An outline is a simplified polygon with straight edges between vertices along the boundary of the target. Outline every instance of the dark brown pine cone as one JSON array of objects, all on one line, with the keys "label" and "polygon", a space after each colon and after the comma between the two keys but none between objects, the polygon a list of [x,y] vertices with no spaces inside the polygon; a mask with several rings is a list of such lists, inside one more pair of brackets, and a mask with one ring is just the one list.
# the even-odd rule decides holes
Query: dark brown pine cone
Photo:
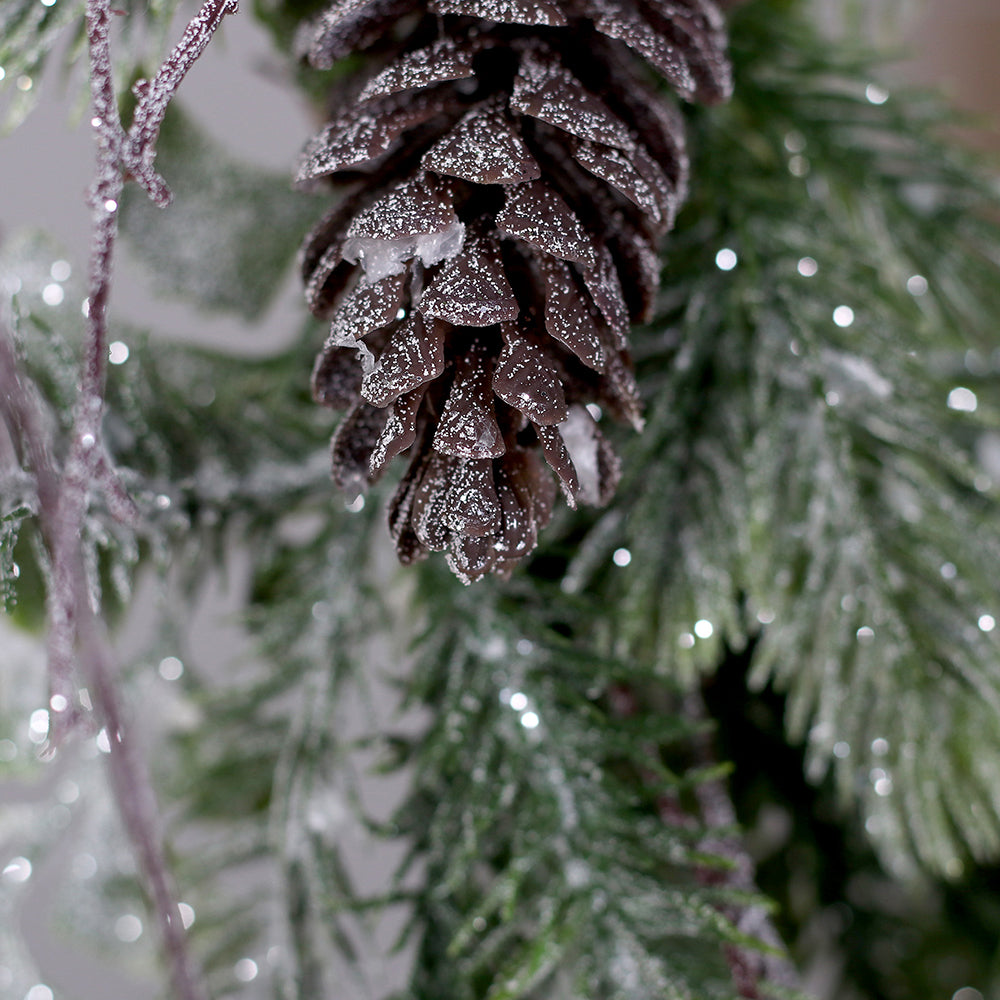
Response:
[{"label": "dark brown pine cone", "polygon": [[602,412],[642,427],[628,350],[629,327],[649,316],[658,280],[657,240],[670,228],[686,187],[688,165],[680,116],[657,86],[659,74],[686,100],[719,101],[731,88],[722,17],[711,0],[338,0],[300,33],[300,53],[318,68],[363,50],[374,70],[366,80],[345,83],[335,97],[333,119],[304,152],[297,182],[307,187],[330,177],[344,195],[306,240],[301,260],[310,308],[333,323],[314,370],[313,391],[318,402],[349,411],[332,439],[333,477],[340,486],[355,493],[379,476],[391,458],[407,450],[410,462],[389,508],[389,526],[403,563],[443,550],[453,571],[467,583],[491,572],[505,575],[531,551],[554,506],[557,480],[568,503],[606,504],[616,488],[620,464],[596,424]]}]

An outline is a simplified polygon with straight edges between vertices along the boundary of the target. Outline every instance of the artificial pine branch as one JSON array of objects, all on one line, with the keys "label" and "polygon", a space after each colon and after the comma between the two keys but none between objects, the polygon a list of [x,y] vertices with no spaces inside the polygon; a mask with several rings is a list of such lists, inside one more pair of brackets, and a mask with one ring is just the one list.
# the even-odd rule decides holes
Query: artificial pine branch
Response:
[{"label": "artificial pine branch", "polygon": [[423,939],[413,986],[415,997],[656,996],[683,997],[777,996],[783,981],[792,996],[794,979],[774,956],[762,962],[750,955],[764,947],[758,934],[738,928],[744,912],[760,914],[751,884],[733,867],[734,851],[717,849],[731,834],[731,815],[698,814],[698,789],[712,787],[719,802],[718,769],[690,759],[684,747],[706,724],[685,717],[669,686],[633,664],[606,659],[508,613],[488,618],[459,596],[445,617],[429,609],[428,644],[420,648],[414,692],[434,706],[435,725],[415,748],[415,792],[395,817],[414,838],[417,856],[431,867],[427,887],[418,895],[416,917]]},{"label": "artificial pine branch", "polygon": [[[883,106],[866,98],[871,63],[835,54],[804,20],[759,2],[739,9],[732,26],[738,87],[732,104],[692,121],[703,177],[686,225],[673,237],[664,319],[636,344],[640,379],[653,400],[644,434],[631,449],[620,499],[564,565],[564,586],[591,599],[604,641],[676,673],[712,672],[726,646],[739,650],[757,634],[755,683],[775,682],[790,693],[790,737],[809,740],[810,773],[817,778],[832,766],[845,799],[856,796],[858,770],[891,779],[860,792],[887,857],[959,871],[965,851],[987,858],[996,848],[996,811],[982,800],[995,748],[988,719],[996,712],[995,635],[976,626],[994,603],[996,497],[967,444],[993,424],[987,391],[976,414],[948,409],[950,391],[976,383],[942,351],[990,353],[997,310],[995,193],[934,135],[944,121],[939,105],[899,93]],[[948,809],[937,787],[929,797],[922,775],[945,767],[954,804]],[[953,823],[958,801],[977,802],[986,819],[974,825]],[[975,749],[976,775],[967,767],[969,732],[986,733]],[[837,305],[851,305],[853,321],[840,328],[833,318]],[[723,271],[713,259],[723,249],[737,266]],[[611,557],[620,547],[630,562],[620,568]]]}]

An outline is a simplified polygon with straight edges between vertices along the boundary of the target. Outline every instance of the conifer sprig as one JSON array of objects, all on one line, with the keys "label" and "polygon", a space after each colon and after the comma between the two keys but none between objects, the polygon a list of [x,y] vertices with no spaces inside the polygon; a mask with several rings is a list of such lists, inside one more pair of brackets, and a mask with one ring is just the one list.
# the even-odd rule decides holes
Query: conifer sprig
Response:
[{"label": "conifer sprig", "polygon": [[[994,567],[998,552],[996,490],[975,457],[975,440],[992,427],[995,408],[984,369],[993,347],[998,310],[995,197],[935,135],[946,121],[939,104],[902,94],[883,99],[867,61],[834,59],[814,31],[787,14],[769,17],[770,4],[757,2],[735,15],[733,52],[739,86],[732,106],[695,121],[703,181],[668,257],[666,319],[638,342],[639,369],[653,402],[645,435],[630,454],[622,499],[593,537],[601,542],[568,562],[568,585],[616,605],[611,639],[673,671],[712,671],[725,645],[738,649],[758,634],[753,677],[788,691],[790,736],[809,741],[810,773],[817,779],[832,761],[845,794],[854,794],[860,773],[876,776],[860,785],[860,797],[886,854],[956,872],[966,851],[982,859],[997,850],[998,818],[983,782],[997,759],[987,723],[997,704]],[[612,566],[610,556],[619,545],[631,552],[627,569]],[[718,250],[732,251],[733,270],[712,267]],[[931,792],[920,775],[948,774]],[[979,823],[957,822],[975,802]],[[971,733],[984,734],[972,752]]]},{"label": "conifer sprig", "polygon": [[428,869],[427,884],[416,900],[417,927],[423,932],[411,996],[526,998],[547,995],[718,997],[783,995],[781,985],[759,975],[769,964],[748,959],[770,952],[767,943],[738,929],[737,918],[757,904],[751,884],[728,880],[733,860],[719,849],[729,830],[698,809],[699,793],[719,779],[720,770],[697,759],[690,750],[706,723],[686,716],[675,691],[637,666],[597,656],[572,642],[499,616],[487,619],[478,600],[447,621],[429,607],[428,641],[419,648],[413,692],[434,702],[436,722],[416,748],[414,794],[396,815]]}]

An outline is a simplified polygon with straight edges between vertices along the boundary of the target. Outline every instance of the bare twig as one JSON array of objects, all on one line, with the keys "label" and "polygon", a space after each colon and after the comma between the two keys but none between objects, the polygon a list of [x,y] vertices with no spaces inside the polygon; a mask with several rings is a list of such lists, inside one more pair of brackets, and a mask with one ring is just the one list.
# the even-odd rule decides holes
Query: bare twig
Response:
[{"label": "bare twig", "polygon": [[56,466],[35,395],[18,373],[16,355],[10,335],[0,330],[0,409],[23,460],[29,463],[37,480],[38,518],[52,570],[47,604],[50,713],[49,747],[57,748],[86,718],[80,706],[77,678],[88,686],[98,721],[108,735],[111,782],[116,801],[144,877],[162,933],[174,993],[178,1000],[203,1000],[207,995],[188,947],[168,871],[150,779],[138,749],[126,735],[111,645],[88,589],[80,539],[92,490],[101,491],[113,515],[126,522],[135,520],[135,510],[110,461],[102,437],[108,344],[107,309],[110,295],[119,206],[125,181],[134,178],[159,206],[170,201],[168,186],[154,169],[155,146],[166,110],[183,77],[204,49],[226,14],[237,11],[237,0],[206,0],[152,81],[135,85],[139,100],[130,131],[123,129],[114,90],[109,38],[110,0],[87,0],[86,14],[91,66],[92,119],[97,147],[97,166],[89,197],[92,214],[92,235],[87,307],[87,325],[79,392],[67,458],[61,470]]},{"label": "bare twig", "polygon": [[49,593],[48,652],[51,702],[54,710],[50,742],[57,747],[78,723],[73,672],[76,619],[69,597],[72,592],[72,555],[77,549],[90,489],[95,485],[104,493],[110,509],[124,519],[135,518],[131,504],[106,455],[101,434],[107,364],[107,304],[110,296],[114,249],[118,230],[118,209],[126,178],[135,177],[157,203],[165,206],[170,200],[169,190],[154,169],[155,145],[167,106],[184,76],[204,49],[225,15],[237,11],[237,0],[208,0],[189,25],[151,84],[142,80],[137,86],[141,94],[130,133],[123,130],[114,91],[109,39],[110,0],[87,0],[87,31],[91,62],[92,119],[97,145],[97,167],[90,193],[92,236],[87,308],[88,323],[79,394],[69,452],[61,482],[50,543],[53,583]]},{"label": "bare twig", "polygon": [[181,39],[152,81],[139,80],[132,90],[140,100],[129,132],[126,150],[126,166],[155,202],[162,206],[170,201],[170,193],[162,179],[153,169],[156,141],[169,103],[183,78],[207,45],[224,16],[238,11],[238,0],[207,0],[200,11],[189,23]]}]

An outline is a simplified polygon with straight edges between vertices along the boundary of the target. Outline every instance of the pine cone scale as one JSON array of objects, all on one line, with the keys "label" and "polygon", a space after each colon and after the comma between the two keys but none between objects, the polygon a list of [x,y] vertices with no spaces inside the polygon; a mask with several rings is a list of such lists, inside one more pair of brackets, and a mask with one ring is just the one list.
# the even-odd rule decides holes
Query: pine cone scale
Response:
[{"label": "pine cone scale", "polygon": [[424,155],[422,164],[425,169],[484,185],[498,184],[506,185],[535,180],[541,177],[541,170],[525,143],[507,123],[498,110],[490,108],[477,108],[470,112],[441,140]]},{"label": "pine cone scale", "polygon": [[365,86],[358,97],[358,102],[363,105],[376,98],[474,76],[473,56],[479,47],[472,45],[459,45],[455,40],[444,38],[425,49],[419,49],[405,55],[374,76]]},{"label": "pine cone scale", "polygon": [[505,453],[504,437],[497,418],[491,385],[491,345],[474,335],[466,342],[462,354],[455,360],[455,375],[433,439],[433,446],[438,453],[454,457],[474,459],[499,457]]},{"label": "pine cone scale", "polygon": [[506,204],[496,218],[497,227],[503,235],[516,238],[562,259],[592,266],[597,263],[597,253],[594,241],[572,210],[560,196],[540,182],[532,182],[507,188]]},{"label": "pine cone scale", "polygon": [[411,312],[394,331],[393,335],[372,369],[362,380],[361,393],[371,405],[382,407],[441,375],[445,368],[444,327],[437,323],[425,324],[420,314]]},{"label": "pine cone scale", "polygon": [[538,0],[431,0],[427,8],[433,13],[441,15],[473,16],[503,24],[517,24],[529,26],[540,26],[561,27],[567,24],[565,16],[557,4],[542,2]]},{"label": "pine cone scale", "polygon": [[502,264],[499,247],[494,240],[470,237],[466,241],[461,253],[447,260],[422,294],[419,304],[420,311],[428,318],[434,317],[445,320],[455,326],[487,327],[515,319],[519,312],[519,306]]}]

